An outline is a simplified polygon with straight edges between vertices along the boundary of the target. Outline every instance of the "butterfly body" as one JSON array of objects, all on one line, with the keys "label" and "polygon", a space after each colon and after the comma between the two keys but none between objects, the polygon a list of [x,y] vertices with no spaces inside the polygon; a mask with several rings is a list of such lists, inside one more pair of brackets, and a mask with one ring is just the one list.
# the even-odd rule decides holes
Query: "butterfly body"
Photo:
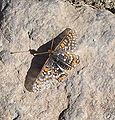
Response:
[{"label": "butterfly body", "polygon": [[[33,89],[37,89],[37,85],[38,86],[40,82],[43,82],[48,80],[55,79],[59,81],[61,81],[65,79],[68,75],[71,70],[76,67],[76,66],[79,62],[79,57],[75,55],[74,51],[73,53],[76,43],[75,32],[73,31],[69,28],[68,28],[63,31],[64,36],[61,39],[58,45],[56,47],[54,43],[53,45],[53,41],[52,44],[51,49],[48,50],[49,57],[46,61],[39,74],[33,86]],[[55,46],[55,48],[52,47]],[[55,44],[55,41],[54,42]]]}]

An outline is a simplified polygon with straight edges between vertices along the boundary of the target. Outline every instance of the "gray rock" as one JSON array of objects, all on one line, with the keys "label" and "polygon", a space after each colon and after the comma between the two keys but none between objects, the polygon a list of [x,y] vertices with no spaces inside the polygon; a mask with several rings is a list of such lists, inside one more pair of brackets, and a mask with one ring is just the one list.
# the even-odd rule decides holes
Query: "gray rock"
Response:
[{"label": "gray rock", "polygon": [[115,14],[115,0],[65,0],[68,1],[73,5],[77,7],[79,7],[85,4],[89,5],[93,7],[95,7],[99,9],[105,9],[109,11],[114,14]]},{"label": "gray rock", "polygon": [[[92,8],[87,5],[83,5],[80,7],[75,9],[69,2],[65,2],[60,0],[46,0],[40,1],[36,0],[32,1],[18,0],[14,0],[10,1],[7,1],[7,7],[5,1],[0,3],[4,5],[0,8],[1,11],[0,14],[2,15],[0,25],[1,23],[0,38],[0,120],[114,120],[115,118],[115,16],[111,12],[104,10],[100,10]],[[80,64],[68,78],[64,81],[59,83],[54,80],[47,88],[47,83],[44,90],[41,86],[41,91],[34,93],[29,91],[29,87],[24,87],[28,71],[30,69],[33,56],[27,52],[12,54],[9,52],[23,51],[27,51],[31,48],[38,49],[42,45],[49,41],[60,33],[66,28],[68,27],[75,30],[77,34],[76,40],[77,44],[76,54],[80,55]],[[32,70],[32,76],[29,76],[30,81],[31,80],[35,79],[35,74]],[[32,86],[30,82],[28,86]]]}]

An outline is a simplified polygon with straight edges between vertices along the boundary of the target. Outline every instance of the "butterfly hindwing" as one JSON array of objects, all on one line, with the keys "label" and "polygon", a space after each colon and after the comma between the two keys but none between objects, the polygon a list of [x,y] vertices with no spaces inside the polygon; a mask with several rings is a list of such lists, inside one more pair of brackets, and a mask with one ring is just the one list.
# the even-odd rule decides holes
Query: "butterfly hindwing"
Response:
[{"label": "butterfly hindwing", "polygon": [[53,58],[63,69],[67,70],[67,71],[72,69],[73,67],[77,67],[76,66],[80,61],[79,60],[79,56],[77,56],[74,54],[70,52],[61,51],[63,52],[58,52],[55,54],[54,52]]}]

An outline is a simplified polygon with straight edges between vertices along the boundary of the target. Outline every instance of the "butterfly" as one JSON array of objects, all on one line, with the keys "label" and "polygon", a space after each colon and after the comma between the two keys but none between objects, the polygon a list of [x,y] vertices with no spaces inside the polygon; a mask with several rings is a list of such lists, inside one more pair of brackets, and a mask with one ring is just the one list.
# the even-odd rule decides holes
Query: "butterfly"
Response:
[{"label": "butterfly", "polygon": [[[33,91],[39,89],[39,84],[44,83],[42,82],[48,81],[52,79],[57,79],[55,80],[61,81],[65,80],[65,79],[69,74],[69,73],[72,69],[76,67],[77,63],[78,65],[80,61],[79,58],[80,57],[75,55],[74,51],[76,47],[76,35],[75,31],[71,30],[73,29],[67,28],[62,32],[63,36],[59,35],[58,40],[54,39],[52,40],[50,49],[46,52],[45,51],[46,55],[48,52],[48,57],[40,71],[36,79],[33,84]],[[34,55],[39,55],[39,53],[35,53]]]}]

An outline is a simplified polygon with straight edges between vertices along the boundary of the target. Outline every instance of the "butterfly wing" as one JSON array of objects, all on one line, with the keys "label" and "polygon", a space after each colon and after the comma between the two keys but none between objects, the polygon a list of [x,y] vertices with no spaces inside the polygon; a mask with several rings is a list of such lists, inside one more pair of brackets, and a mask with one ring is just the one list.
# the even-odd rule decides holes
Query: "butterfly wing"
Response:
[{"label": "butterfly wing", "polygon": [[75,31],[74,31],[69,28],[67,28],[64,33],[65,34],[61,41],[57,46],[54,51],[54,57],[53,55],[54,59],[58,62],[56,63],[62,63],[60,64],[64,69],[69,70],[73,68],[71,67],[75,67],[79,62],[79,56],[77,56],[73,53],[76,47],[76,35]]},{"label": "butterfly wing", "polygon": [[53,57],[49,57],[44,65],[42,69],[37,77],[37,78],[34,83],[33,86],[33,91],[36,90],[38,90],[39,85],[42,84],[42,83],[52,79],[57,79],[59,81],[63,80],[68,74],[67,74],[63,68],[61,68],[59,64],[56,64],[58,63],[51,58]]},{"label": "butterfly wing", "polygon": [[80,61],[79,58],[79,56],[77,56],[73,53],[61,51],[62,52],[58,52],[54,53],[53,58],[59,66],[66,70],[66,71],[70,70],[75,67],[76,67],[77,63],[78,65]]},{"label": "butterfly wing", "polygon": [[54,51],[60,51],[58,50],[64,51],[68,51],[73,52],[75,50],[76,46],[76,35],[75,31],[69,28],[66,28],[63,33],[63,37],[60,42],[57,46]]}]

